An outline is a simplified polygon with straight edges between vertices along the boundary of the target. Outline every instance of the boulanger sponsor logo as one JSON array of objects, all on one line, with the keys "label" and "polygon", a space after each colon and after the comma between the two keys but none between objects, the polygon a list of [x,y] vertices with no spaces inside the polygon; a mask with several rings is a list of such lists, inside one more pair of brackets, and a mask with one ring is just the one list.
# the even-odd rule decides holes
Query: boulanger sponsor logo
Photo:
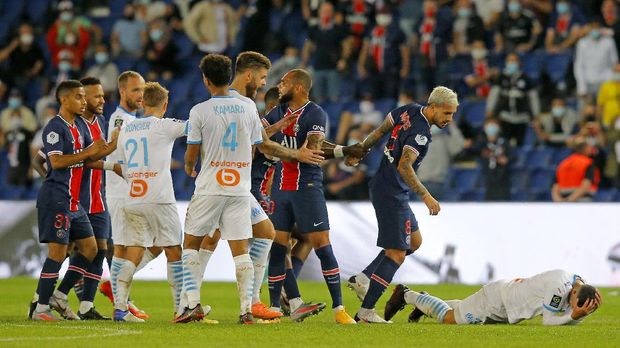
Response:
[{"label": "boulanger sponsor logo", "polygon": [[236,161],[237,162],[229,161],[211,161],[210,164],[211,167],[222,167],[239,168],[239,169],[248,167],[252,164],[250,162]]},{"label": "boulanger sponsor logo", "polygon": [[148,171],[146,172],[134,172],[128,173],[127,178],[130,179],[147,179],[156,177],[159,173],[156,171]]},{"label": "boulanger sponsor logo", "polygon": [[136,198],[144,196],[148,191],[148,185],[146,181],[140,179],[136,179],[131,181],[130,190],[130,196]]},{"label": "boulanger sponsor logo", "polygon": [[229,169],[225,168],[219,170],[216,175],[217,182],[222,186],[232,187],[238,185],[240,181],[240,175],[238,171],[234,169]]}]

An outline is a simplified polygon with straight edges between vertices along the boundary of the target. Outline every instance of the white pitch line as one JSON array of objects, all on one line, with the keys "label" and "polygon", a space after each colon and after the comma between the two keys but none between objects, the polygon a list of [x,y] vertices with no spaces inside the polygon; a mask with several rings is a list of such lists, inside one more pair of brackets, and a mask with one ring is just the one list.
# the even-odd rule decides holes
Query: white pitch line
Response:
[{"label": "white pitch line", "polygon": [[[87,326],[55,326],[54,329],[72,329],[83,330],[102,331],[106,331],[107,333],[92,334],[77,336],[40,337],[14,337],[0,338],[0,342],[20,341],[31,340],[41,341],[48,340],[60,340],[73,339],[92,338],[109,337],[127,335],[137,335],[142,334],[142,331],[127,330]],[[49,328],[53,326],[43,326],[19,324],[2,324],[2,326],[22,327],[33,328]]]}]

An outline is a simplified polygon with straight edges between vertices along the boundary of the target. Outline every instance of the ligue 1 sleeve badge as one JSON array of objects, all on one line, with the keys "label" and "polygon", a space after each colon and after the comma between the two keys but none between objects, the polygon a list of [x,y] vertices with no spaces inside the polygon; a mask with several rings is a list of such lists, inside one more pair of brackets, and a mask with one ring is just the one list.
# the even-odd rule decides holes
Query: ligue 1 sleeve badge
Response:
[{"label": "ligue 1 sleeve badge", "polygon": [[48,133],[46,140],[48,144],[53,145],[59,142],[59,134],[55,132],[51,131],[53,132]]},{"label": "ligue 1 sleeve badge", "polygon": [[119,118],[114,121],[114,127],[122,127],[123,123],[123,119]]}]

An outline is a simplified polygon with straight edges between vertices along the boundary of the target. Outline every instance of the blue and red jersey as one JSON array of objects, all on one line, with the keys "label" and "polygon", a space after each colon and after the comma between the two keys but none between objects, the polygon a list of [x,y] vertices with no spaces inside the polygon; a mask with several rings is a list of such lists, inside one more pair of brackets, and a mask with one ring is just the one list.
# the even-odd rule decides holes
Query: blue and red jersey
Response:
[{"label": "blue and red jersey", "polygon": [[[82,185],[80,195],[80,201],[87,214],[94,214],[103,212],[106,210],[105,203],[105,188],[103,182],[104,171],[101,169],[94,169],[84,168],[83,172]],[[87,147],[91,143],[100,139],[105,139],[105,120],[102,115],[96,115],[91,123],[87,119],[82,119],[86,127],[86,133],[85,140]]]},{"label": "blue and red jersey", "polygon": [[[296,110],[291,110],[287,104],[281,104],[270,111],[264,118],[266,125],[271,125],[285,117],[292,114],[296,115],[296,120],[284,130],[274,135],[272,139],[287,148],[298,149],[303,145],[309,135],[316,134],[324,135],[325,133],[327,118],[327,114],[320,106],[313,102],[309,101]],[[323,176],[320,166],[301,163],[294,161],[291,162],[282,160],[276,164],[275,173],[272,187],[276,189],[290,191],[296,191],[311,187],[318,187],[322,186]]]},{"label": "blue and red jersey", "polygon": [[413,165],[414,171],[417,171],[428,150],[431,140],[430,124],[422,111],[424,109],[421,105],[413,103],[392,110],[386,117],[391,121],[394,126],[384,150],[384,155],[379,168],[371,182],[371,189],[375,192],[379,192],[383,195],[394,195],[408,193],[410,189],[397,170],[399,162],[405,148],[409,149],[419,155]]},{"label": "blue and red jersey", "polygon": [[55,205],[59,204],[70,211],[78,211],[80,202],[80,191],[84,166],[83,162],[77,163],[67,168],[57,169],[52,169],[50,157],[54,155],[70,155],[78,153],[82,151],[88,146],[86,136],[87,132],[86,125],[81,119],[81,117],[76,117],[74,124],[70,124],[58,115],[49,121],[43,131],[42,136],[44,145],[42,150],[46,157],[48,171],[39,193],[36,206]]},{"label": "blue and red jersey", "polygon": [[275,163],[259,151],[257,151],[252,161],[251,180],[252,184],[251,189],[252,192],[260,192],[263,196],[268,196],[267,188],[269,180],[274,174],[275,167]]}]

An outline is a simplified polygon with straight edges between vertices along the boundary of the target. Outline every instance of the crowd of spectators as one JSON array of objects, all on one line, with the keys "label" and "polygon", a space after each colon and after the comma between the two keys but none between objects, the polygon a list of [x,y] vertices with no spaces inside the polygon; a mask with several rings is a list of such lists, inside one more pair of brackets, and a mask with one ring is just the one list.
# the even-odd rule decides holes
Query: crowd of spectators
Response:
[{"label": "crowd of spectators", "polygon": [[[267,55],[273,63],[266,88],[275,86],[286,71],[299,67],[308,69],[313,77],[312,99],[329,112],[329,138],[343,145],[360,141],[382,121],[389,109],[414,101],[423,102],[434,85],[443,84],[457,91],[461,102],[455,123],[445,129],[433,128],[433,145],[418,174],[433,194],[442,200],[558,200],[556,166],[574,151],[592,159],[591,187],[585,199],[620,200],[620,41],[620,8],[617,0],[187,0],[33,0],[13,0],[0,3],[0,148],[0,199],[34,198],[38,179],[30,167],[30,157],[41,145],[38,132],[55,113],[54,86],[62,80],[90,75],[101,79],[106,96],[106,117],[117,102],[116,79],[120,72],[134,68],[149,80],[158,80],[171,90],[171,116],[187,119],[190,106],[208,97],[195,65],[205,53],[220,53],[235,57],[240,51],[253,50]],[[351,200],[368,198],[366,184],[381,160],[381,149],[376,150],[358,167],[350,168],[335,160],[325,166],[326,194],[333,199]],[[175,179],[176,191],[188,191],[188,179]],[[183,144],[174,147],[176,156],[182,159]],[[258,108],[264,113],[263,93],[259,93]]]}]

